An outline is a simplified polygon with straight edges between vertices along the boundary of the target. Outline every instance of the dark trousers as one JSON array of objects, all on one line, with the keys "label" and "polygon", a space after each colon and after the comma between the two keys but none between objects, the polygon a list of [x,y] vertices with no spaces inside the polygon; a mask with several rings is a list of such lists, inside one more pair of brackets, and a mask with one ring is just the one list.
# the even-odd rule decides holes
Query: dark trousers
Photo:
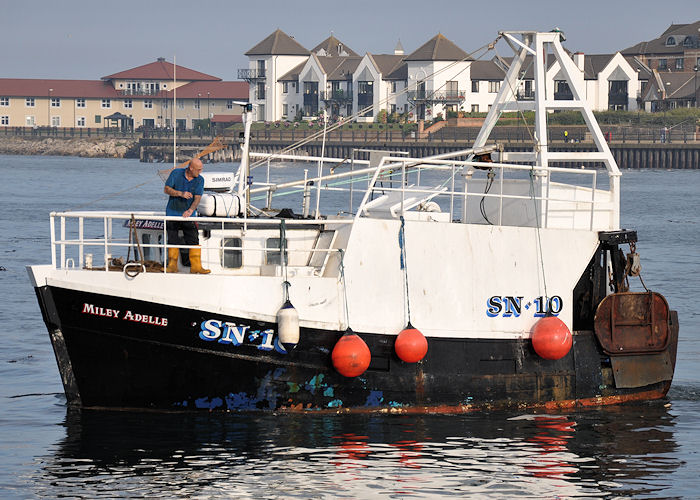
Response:
[{"label": "dark trousers", "polygon": [[[167,239],[168,245],[199,245],[198,234],[198,229],[195,222],[185,221],[167,221]],[[181,258],[184,266],[189,266],[189,253],[188,249],[180,249]],[[180,236],[180,231],[182,231],[182,236]]]}]

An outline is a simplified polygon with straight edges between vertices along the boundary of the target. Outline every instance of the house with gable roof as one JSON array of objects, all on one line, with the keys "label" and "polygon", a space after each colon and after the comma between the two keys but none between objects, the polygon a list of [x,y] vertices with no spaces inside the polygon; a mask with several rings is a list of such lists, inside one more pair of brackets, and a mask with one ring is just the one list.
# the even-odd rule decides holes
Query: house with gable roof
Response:
[{"label": "house with gable roof", "polygon": [[687,24],[672,24],[657,38],[636,44],[621,51],[624,56],[636,56],[650,68],[658,71],[679,72],[693,71],[700,66],[700,21]]},{"label": "house with gable roof", "polygon": [[470,66],[473,59],[463,50],[443,35],[439,33],[406,57],[409,106],[415,110],[415,119],[425,119],[430,120],[440,114],[445,115],[447,111],[455,111],[464,110],[469,104],[467,100],[467,91],[471,87],[470,72]]},{"label": "house with gable roof", "polygon": [[[238,77],[248,82],[250,86],[249,93],[249,102],[253,104],[255,121],[276,121],[281,119],[283,109],[282,88],[285,80],[279,80],[296,67],[308,60],[310,52],[290,36],[278,29],[272,33],[245,53],[249,58],[249,68],[238,69]],[[294,92],[299,92],[297,87]]]},{"label": "house with gable roof", "polygon": [[356,90],[353,112],[358,113],[370,106],[374,106],[359,117],[357,121],[372,121],[382,109],[390,113],[407,108],[407,100],[405,91],[407,74],[407,68],[403,54],[378,54],[366,53],[359,64],[353,76]]},{"label": "house with gable roof", "polygon": [[[105,76],[98,80],[19,79],[0,78],[0,126],[15,126],[69,128],[99,128],[117,126],[125,130],[137,128],[172,128],[174,124],[180,129],[193,129],[198,120],[212,119],[228,123],[240,121],[241,107],[234,101],[247,101],[249,87],[243,82],[226,82],[217,77],[168,62],[162,57],[153,62]],[[176,93],[177,97],[176,106],[172,104]]]}]

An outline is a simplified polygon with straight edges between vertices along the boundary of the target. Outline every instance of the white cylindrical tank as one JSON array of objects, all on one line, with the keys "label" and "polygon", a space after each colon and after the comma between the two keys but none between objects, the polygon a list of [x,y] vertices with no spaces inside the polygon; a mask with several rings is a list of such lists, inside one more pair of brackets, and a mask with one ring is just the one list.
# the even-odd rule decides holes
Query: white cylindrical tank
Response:
[{"label": "white cylindrical tank", "polygon": [[241,206],[239,195],[228,193],[204,193],[197,208],[200,215],[218,217],[235,217],[239,215]]}]

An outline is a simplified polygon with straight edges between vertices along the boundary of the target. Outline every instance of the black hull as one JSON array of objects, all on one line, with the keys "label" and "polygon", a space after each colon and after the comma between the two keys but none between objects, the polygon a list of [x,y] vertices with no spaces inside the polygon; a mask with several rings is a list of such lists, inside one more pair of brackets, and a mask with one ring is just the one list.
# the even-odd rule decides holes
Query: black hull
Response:
[{"label": "black hull", "polygon": [[[670,388],[670,379],[635,387],[617,388],[609,356],[603,353],[593,331],[577,331],[570,354],[554,362],[537,357],[529,340],[447,339],[429,338],[429,352],[422,362],[410,365],[399,360],[393,352],[394,337],[358,332],[371,350],[372,362],[368,370],[357,378],[346,378],[336,372],[331,363],[331,351],[343,332],[302,329],[299,344],[290,354],[274,342],[272,333],[277,326],[238,318],[218,317],[209,313],[159,304],[58,288],[39,287],[35,290],[50,334],[69,403],[87,407],[146,408],[170,410],[293,411],[331,411],[462,412],[483,408],[522,406],[552,408],[612,404],[633,400],[662,398]],[[225,322],[246,326],[243,335],[221,335],[209,340],[200,331],[215,337],[216,326]],[[675,363],[678,322],[673,315],[673,337],[665,357]],[[202,326],[208,321],[211,331]]]}]

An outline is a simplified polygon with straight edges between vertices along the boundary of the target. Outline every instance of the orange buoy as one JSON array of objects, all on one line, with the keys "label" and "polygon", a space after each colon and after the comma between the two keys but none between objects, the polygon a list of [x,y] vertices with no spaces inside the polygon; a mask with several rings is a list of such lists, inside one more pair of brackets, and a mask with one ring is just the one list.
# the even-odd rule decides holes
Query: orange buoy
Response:
[{"label": "orange buoy", "polygon": [[537,354],[544,359],[552,360],[556,360],[560,359],[568,354],[572,346],[573,338],[569,329],[563,321],[557,317],[553,316],[546,316],[537,321],[533,327],[531,336],[533,347]]},{"label": "orange buoy", "polygon": [[366,371],[369,366],[371,359],[371,353],[366,343],[356,334],[349,328],[346,332],[337,342],[332,352],[332,362],[335,369],[342,375],[346,377],[355,377],[360,375]]},{"label": "orange buoy", "polygon": [[407,327],[399,333],[396,339],[394,347],[397,355],[402,361],[409,363],[414,363],[422,360],[425,356],[428,349],[428,343],[426,338],[420,331],[416,329],[409,323]]}]

